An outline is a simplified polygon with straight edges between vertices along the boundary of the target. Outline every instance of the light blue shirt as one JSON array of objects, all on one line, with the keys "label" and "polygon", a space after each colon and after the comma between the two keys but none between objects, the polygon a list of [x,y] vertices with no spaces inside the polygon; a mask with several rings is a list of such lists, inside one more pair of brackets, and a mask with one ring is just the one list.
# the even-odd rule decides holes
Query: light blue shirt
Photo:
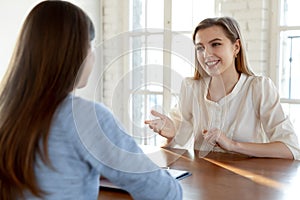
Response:
[{"label": "light blue shirt", "polygon": [[[98,198],[99,186],[99,176],[103,175],[113,183],[128,191],[134,199],[160,199],[169,200],[182,199],[182,193],[180,184],[165,171],[158,168],[141,150],[135,142],[125,131],[113,115],[104,105],[97,103],[85,100],[79,97],[69,95],[62,103],[57,110],[52,123],[48,143],[49,158],[53,167],[46,166],[38,156],[35,170],[39,186],[47,193],[42,199],[61,200],[65,199],[88,200],[95,200]],[[35,199],[31,194],[27,193],[25,199]]]}]

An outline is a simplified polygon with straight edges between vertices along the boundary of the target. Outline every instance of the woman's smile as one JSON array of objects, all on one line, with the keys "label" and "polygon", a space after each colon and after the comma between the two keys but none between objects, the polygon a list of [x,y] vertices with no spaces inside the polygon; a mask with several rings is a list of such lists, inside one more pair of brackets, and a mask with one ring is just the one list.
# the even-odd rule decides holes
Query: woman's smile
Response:
[{"label": "woman's smile", "polygon": [[220,60],[213,60],[211,61],[206,61],[205,64],[208,68],[213,68],[219,64]]}]

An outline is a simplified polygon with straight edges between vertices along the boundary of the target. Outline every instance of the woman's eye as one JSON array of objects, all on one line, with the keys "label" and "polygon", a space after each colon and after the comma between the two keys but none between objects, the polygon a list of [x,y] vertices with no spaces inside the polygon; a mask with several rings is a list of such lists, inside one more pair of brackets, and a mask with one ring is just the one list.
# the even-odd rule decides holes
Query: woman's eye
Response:
[{"label": "woman's eye", "polygon": [[200,46],[196,46],[196,50],[199,51],[204,51],[204,47]]},{"label": "woman's eye", "polygon": [[212,46],[215,47],[221,45],[220,43],[213,43]]}]

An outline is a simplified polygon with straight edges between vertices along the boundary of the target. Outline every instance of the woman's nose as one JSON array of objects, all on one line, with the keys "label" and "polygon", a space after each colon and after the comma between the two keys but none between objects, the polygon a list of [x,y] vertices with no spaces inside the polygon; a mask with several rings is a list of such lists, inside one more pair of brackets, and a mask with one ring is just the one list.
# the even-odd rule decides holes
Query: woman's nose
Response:
[{"label": "woman's nose", "polygon": [[208,57],[212,55],[212,50],[209,48],[205,48],[204,53],[203,51],[203,56],[206,57]]}]

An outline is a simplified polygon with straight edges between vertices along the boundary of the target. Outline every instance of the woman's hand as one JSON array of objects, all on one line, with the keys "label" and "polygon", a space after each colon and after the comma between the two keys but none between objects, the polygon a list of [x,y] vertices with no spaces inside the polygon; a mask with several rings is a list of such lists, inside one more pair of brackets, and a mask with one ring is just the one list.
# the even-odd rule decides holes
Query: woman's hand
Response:
[{"label": "woman's hand", "polygon": [[213,129],[209,130],[204,130],[203,129],[202,134],[206,143],[213,146],[217,145],[223,149],[229,151],[244,154],[249,156],[260,157],[270,157],[277,158],[294,159],[292,152],[289,149],[284,143],[276,141],[277,142],[263,143],[240,142],[239,142],[229,139],[221,130],[217,129]]},{"label": "woman's hand", "polygon": [[228,151],[232,151],[234,143],[234,141],[228,138],[221,130],[214,128],[215,129],[207,130],[203,130],[202,134],[204,138],[204,141],[213,146],[217,145],[221,147],[223,149]]},{"label": "woman's hand", "polygon": [[151,113],[153,116],[157,117],[157,119],[151,120],[145,120],[144,124],[148,124],[150,129],[153,129],[153,131],[168,139],[168,140],[172,140],[174,138],[175,134],[175,128],[173,123],[171,119],[165,115],[162,114],[156,111],[152,110]]}]

